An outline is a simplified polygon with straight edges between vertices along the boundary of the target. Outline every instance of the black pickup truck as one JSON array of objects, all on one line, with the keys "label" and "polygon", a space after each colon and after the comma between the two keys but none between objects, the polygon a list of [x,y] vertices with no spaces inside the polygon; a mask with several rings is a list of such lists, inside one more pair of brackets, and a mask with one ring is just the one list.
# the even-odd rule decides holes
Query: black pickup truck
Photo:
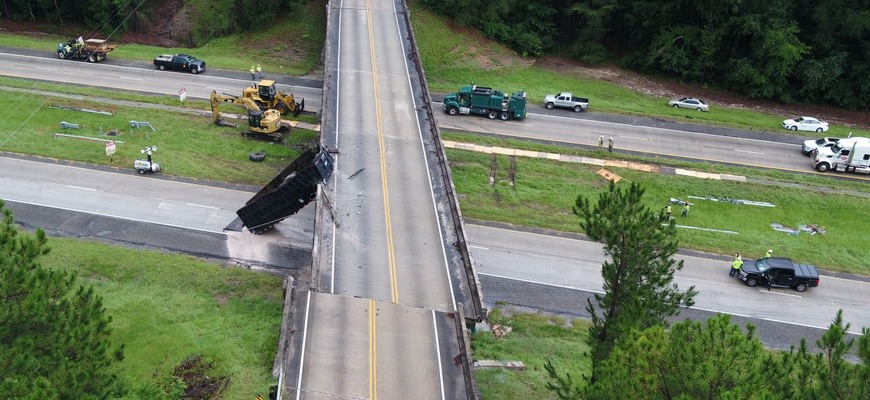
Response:
[{"label": "black pickup truck", "polygon": [[795,264],[788,258],[771,257],[754,260],[748,260],[742,265],[738,274],[738,278],[743,281],[749,286],[755,286],[760,283],[767,285],[769,287],[787,287],[792,288],[799,292],[803,292],[809,287],[817,287],[820,281],[819,274],[814,266],[803,264]]},{"label": "black pickup truck", "polygon": [[205,71],[206,66],[205,62],[193,56],[185,54],[177,54],[173,55],[160,55],[153,60],[154,66],[161,70],[169,69],[189,71],[194,74],[195,74]]}]

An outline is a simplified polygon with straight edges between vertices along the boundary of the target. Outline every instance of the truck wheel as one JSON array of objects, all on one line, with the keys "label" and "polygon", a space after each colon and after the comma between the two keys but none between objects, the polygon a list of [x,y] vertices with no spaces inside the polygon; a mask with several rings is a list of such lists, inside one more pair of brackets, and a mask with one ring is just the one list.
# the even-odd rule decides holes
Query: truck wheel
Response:
[{"label": "truck wheel", "polygon": [[57,51],[57,55],[59,59],[64,59],[65,57],[63,52],[59,51],[58,53]]},{"label": "truck wheel", "polygon": [[197,74],[199,72],[197,68],[195,67],[190,69],[192,74]]},{"label": "truck wheel", "polygon": [[546,108],[547,109],[552,109],[554,108],[554,104],[552,102],[548,102],[548,104],[547,102],[545,106]]},{"label": "truck wheel", "polygon": [[137,170],[139,174],[143,174],[143,175],[145,174],[145,170],[143,169],[139,169]]},{"label": "truck wheel", "polygon": [[576,105],[574,108],[574,112],[576,112],[578,113],[583,111],[583,109],[580,105]]},{"label": "truck wheel", "polygon": [[752,287],[756,286],[758,282],[757,278],[753,277],[748,277],[746,282],[748,286]]},{"label": "truck wheel", "polygon": [[510,120],[510,115],[508,112],[504,112],[504,111],[499,114],[499,118],[503,121],[507,121]]},{"label": "truck wheel", "polygon": [[96,56],[93,54],[92,54],[88,57],[87,61],[93,63],[94,63],[98,60],[96,60]]},{"label": "truck wheel", "polygon": [[830,165],[829,165],[826,163],[820,163],[816,165],[816,169],[820,172],[826,172],[830,169]]},{"label": "truck wheel", "polygon": [[255,162],[261,162],[265,160],[266,154],[263,152],[253,152],[249,154],[249,160]]},{"label": "truck wheel", "polygon": [[163,71],[165,70],[165,66],[162,64],[161,63],[158,67],[159,70]]},{"label": "truck wheel", "polygon": [[275,109],[282,115],[286,114],[288,110],[286,106],[283,103],[279,103]]},{"label": "truck wheel", "polygon": [[800,282],[795,286],[795,290],[799,292],[803,292],[808,288],[808,284],[804,282]]},{"label": "truck wheel", "polygon": [[489,111],[487,116],[488,116],[489,119],[496,119],[498,115],[499,114],[495,111]]},{"label": "truck wheel", "polygon": [[450,107],[447,109],[447,113],[452,116],[454,116],[458,114],[459,112],[459,110],[455,107]]}]

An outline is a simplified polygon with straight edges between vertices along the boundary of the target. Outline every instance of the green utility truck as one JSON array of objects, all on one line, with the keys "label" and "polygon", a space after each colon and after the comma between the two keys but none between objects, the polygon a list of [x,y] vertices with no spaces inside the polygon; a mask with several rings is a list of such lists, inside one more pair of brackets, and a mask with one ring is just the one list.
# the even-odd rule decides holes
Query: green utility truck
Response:
[{"label": "green utility truck", "polygon": [[444,111],[449,115],[466,114],[474,114],[485,115],[490,119],[498,118],[505,121],[512,119],[522,119],[526,117],[526,93],[522,91],[513,93],[509,96],[503,92],[486,87],[471,85],[461,87],[458,92],[446,95],[443,102]]}]

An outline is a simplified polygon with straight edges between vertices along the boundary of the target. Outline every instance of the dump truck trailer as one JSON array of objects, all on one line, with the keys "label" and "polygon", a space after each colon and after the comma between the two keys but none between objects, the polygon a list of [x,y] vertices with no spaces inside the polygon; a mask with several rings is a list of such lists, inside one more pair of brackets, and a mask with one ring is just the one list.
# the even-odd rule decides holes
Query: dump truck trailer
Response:
[{"label": "dump truck trailer", "polygon": [[106,59],[109,53],[116,49],[117,45],[113,44],[109,44],[107,40],[99,39],[89,39],[85,40],[80,36],[75,39],[71,39],[65,43],[58,43],[56,50],[58,58],[63,59],[70,59],[85,60],[89,62],[100,62]]}]

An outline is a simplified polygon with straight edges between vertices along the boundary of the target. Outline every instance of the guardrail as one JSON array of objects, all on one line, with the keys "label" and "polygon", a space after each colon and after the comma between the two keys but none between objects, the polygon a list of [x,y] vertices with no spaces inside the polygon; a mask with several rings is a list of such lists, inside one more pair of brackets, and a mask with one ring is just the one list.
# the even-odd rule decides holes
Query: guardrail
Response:
[{"label": "guardrail", "polygon": [[466,318],[475,322],[482,321],[486,316],[487,312],[482,303],[482,290],[468,249],[464,225],[450,169],[447,163],[447,156],[441,140],[440,131],[436,124],[431,104],[431,98],[428,91],[428,87],[419,54],[406,0],[402,0],[402,5],[404,9],[401,13],[404,17],[405,22],[408,29],[410,47],[409,55],[421,82],[422,98],[430,132],[437,151],[436,156],[441,174],[446,180],[444,187],[447,195],[453,228],[457,236],[455,246],[462,261],[471,296],[470,303],[471,307]]}]

